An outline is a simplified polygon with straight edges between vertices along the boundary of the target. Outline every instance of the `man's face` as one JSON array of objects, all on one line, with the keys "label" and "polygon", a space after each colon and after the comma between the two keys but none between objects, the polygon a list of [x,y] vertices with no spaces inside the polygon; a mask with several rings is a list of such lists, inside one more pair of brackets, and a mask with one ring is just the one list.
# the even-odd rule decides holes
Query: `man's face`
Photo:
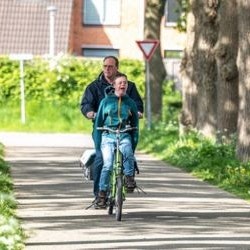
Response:
[{"label": "man's face", "polygon": [[116,65],[115,64],[115,60],[112,58],[107,58],[103,63],[103,72],[106,79],[112,81],[114,76],[116,75],[117,71],[118,70]]}]

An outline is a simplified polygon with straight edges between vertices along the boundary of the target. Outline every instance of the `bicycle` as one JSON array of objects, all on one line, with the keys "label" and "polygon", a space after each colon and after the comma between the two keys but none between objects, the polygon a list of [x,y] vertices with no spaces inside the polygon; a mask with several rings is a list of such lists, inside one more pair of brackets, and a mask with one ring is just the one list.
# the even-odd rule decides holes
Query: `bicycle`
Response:
[{"label": "bicycle", "polygon": [[122,216],[122,212],[123,200],[124,202],[126,197],[127,191],[127,189],[125,185],[125,176],[123,173],[123,156],[120,150],[119,149],[120,141],[120,137],[121,133],[125,133],[137,129],[136,127],[128,127],[124,129],[121,130],[117,129],[116,130],[106,127],[99,127],[96,129],[100,130],[105,131],[116,134],[116,141],[114,153],[114,158],[113,167],[110,178],[110,187],[107,204],[108,208],[108,214],[112,216],[114,207],[115,207],[116,219],[117,221],[121,221]]}]

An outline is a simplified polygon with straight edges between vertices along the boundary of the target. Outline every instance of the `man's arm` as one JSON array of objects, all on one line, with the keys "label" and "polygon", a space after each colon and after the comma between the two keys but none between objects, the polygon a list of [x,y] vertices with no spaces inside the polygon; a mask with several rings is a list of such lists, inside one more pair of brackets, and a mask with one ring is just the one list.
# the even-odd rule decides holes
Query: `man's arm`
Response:
[{"label": "man's arm", "polygon": [[82,113],[85,117],[89,119],[93,119],[95,116],[95,114],[94,109],[96,100],[94,96],[93,91],[90,86],[88,86],[85,91],[82,97],[80,107]]},{"label": "man's arm", "polygon": [[130,123],[132,127],[137,127],[137,130],[135,130],[131,131],[132,143],[132,148],[134,152],[138,143],[139,135],[139,121],[138,110],[136,106],[136,103],[132,100],[131,99],[130,104],[132,116],[130,118]]},{"label": "man's arm", "polygon": [[129,84],[127,92],[128,96],[133,99],[136,104],[138,111],[139,118],[141,118],[143,114],[144,110],[143,102],[141,97],[136,87],[135,83],[129,81]]},{"label": "man's arm", "polygon": [[95,118],[94,125],[93,136],[95,147],[98,150],[100,150],[101,145],[101,141],[102,131],[98,130],[97,131],[97,127],[103,127],[104,121],[103,111],[104,107],[104,99],[100,104],[100,106],[96,115],[96,120]]}]

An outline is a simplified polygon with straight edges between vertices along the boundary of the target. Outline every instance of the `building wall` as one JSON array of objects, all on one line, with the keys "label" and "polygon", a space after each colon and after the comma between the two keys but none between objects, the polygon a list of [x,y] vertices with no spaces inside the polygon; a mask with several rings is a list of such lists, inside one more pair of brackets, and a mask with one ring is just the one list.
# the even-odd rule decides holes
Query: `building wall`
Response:
[{"label": "building wall", "polygon": [[185,32],[181,33],[174,27],[165,26],[164,18],[163,17],[161,28],[161,42],[162,50],[173,50],[182,51],[184,48],[186,38],[186,34],[184,33]]},{"label": "building wall", "polygon": [[139,48],[136,42],[138,40],[143,40],[143,26],[144,0],[136,0],[138,1],[131,0],[122,1],[122,10],[121,23],[120,27],[118,27],[116,31],[108,27],[105,27],[105,30],[114,46],[120,49],[120,57],[127,58],[133,58],[138,59],[136,58],[142,59],[143,57],[142,53]]},{"label": "building wall", "polygon": [[144,0],[136,0],[138,1],[130,0],[122,1],[122,11],[121,22],[119,26],[101,26],[83,25],[82,15],[83,9],[83,0],[74,0],[73,15],[71,30],[72,33],[70,43],[70,50],[73,54],[80,55],[82,54],[82,48],[110,48],[119,49],[119,56],[125,58],[138,58],[142,57],[140,50],[139,50],[135,41],[142,39],[143,32],[143,27],[141,26],[143,22],[141,12],[141,6]]},{"label": "building wall", "polygon": [[[119,50],[119,56],[122,58],[143,59],[143,55],[136,43],[137,40],[143,40],[144,22],[144,0],[122,0],[121,23],[117,26],[90,26],[83,25],[82,15],[83,11],[83,0],[74,0],[71,28],[71,34],[69,44],[69,51],[76,55],[82,55],[82,48],[111,48]],[[171,27],[164,27],[164,17],[162,22],[161,43],[162,51],[167,50],[182,50],[184,47],[185,34],[179,34],[176,30]]]}]

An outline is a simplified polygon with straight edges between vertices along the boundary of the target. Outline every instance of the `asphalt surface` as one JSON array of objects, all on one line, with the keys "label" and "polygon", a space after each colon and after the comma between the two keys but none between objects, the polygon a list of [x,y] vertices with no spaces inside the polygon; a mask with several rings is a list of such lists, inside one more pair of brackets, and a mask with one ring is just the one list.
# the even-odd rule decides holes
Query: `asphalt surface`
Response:
[{"label": "asphalt surface", "polygon": [[122,222],[117,222],[114,216],[108,215],[106,210],[85,209],[93,201],[92,190],[92,182],[84,180],[79,165],[79,158],[84,149],[93,147],[91,136],[79,135],[0,133],[0,141],[6,145],[6,160],[10,163],[15,186],[15,191],[18,204],[18,214],[29,237],[26,244],[26,250],[36,250],[107,249],[250,249],[250,204],[226,192],[207,184],[176,168],[169,166],[150,156],[137,152],[136,156],[140,166],[140,174],[136,176],[137,183],[145,192],[129,194],[124,204]]}]

